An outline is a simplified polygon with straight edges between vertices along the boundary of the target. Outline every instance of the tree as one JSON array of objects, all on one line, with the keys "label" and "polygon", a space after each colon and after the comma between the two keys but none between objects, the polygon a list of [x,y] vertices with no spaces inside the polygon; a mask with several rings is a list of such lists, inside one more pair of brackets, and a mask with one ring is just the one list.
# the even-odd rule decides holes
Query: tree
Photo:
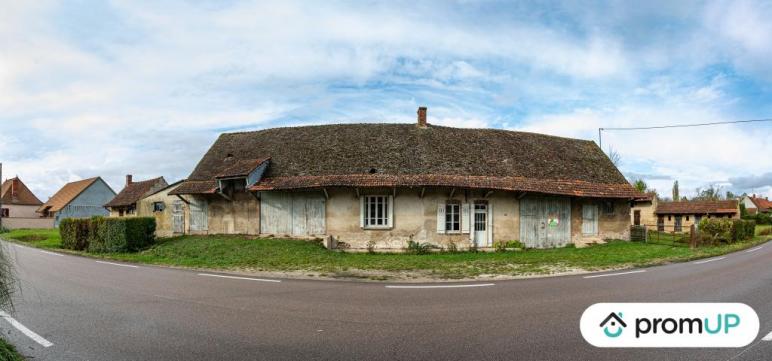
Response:
[{"label": "tree", "polygon": [[675,202],[676,200],[676,202],[681,200],[679,190],[679,185],[678,180],[675,180],[673,185],[672,192],[672,197]]},{"label": "tree", "polygon": [[694,198],[695,200],[714,201],[722,199],[721,192],[721,187],[716,185],[711,185],[703,189],[699,187],[696,190],[696,195]]},{"label": "tree", "polygon": [[647,192],[648,188],[648,187],[644,180],[642,179],[637,179],[633,184],[633,185],[638,191],[643,192]]},{"label": "tree", "polygon": [[617,167],[619,167],[621,160],[621,156],[616,150],[611,147],[609,147],[608,156],[612,163]]},{"label": "tree", "polygon": [[739,198],[732,192],[727,190],[726,192],[725,199],[730,200],[730,199],[734,199]]}]

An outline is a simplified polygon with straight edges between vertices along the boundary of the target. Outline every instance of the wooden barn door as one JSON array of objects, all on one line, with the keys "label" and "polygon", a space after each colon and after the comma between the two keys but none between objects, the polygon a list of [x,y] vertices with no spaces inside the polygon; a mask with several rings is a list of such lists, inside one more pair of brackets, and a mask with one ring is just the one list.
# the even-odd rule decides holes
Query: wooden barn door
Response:
[{"label": "wooden barn door", "polygon": [[546,198],[528,197],[520,200],[520,240],[528,247],[537,248],[556,247],[563,246],[569,242],[571,238],[570,233],[570,200],[566,198]]},{"label": "wooden barn door", "polygon": [[184,233],[184,207],[182,201],[178,200],[173,203],[172,213],[173,233],[180,234]]},{"label": "wooden barn door", "polygon": [[598,235],[598,204],[585,204],[582,208],[582,235]]},{"label": "wooden barn door", "polygon": [[261,193],[261,233],[267,234],[300,236],[321,235],[326,233],[325,220],[325,200],[324,196],[314,193],[265,192]]},{"label": "wooden barn door", "polygon": [[192,199],[189,205],[190,209],[190,230],[199,232],[208,230],[208,210],[207,201],[204,199]]}]

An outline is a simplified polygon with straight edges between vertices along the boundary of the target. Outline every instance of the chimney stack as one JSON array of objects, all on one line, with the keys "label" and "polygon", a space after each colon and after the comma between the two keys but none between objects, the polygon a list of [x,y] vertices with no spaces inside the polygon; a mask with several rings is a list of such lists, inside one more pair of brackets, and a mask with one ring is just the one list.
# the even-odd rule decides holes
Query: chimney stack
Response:
[{"label": "chimney stack", "polygon": [[423,106],[422,106],[418,108],[417,115],[418,115],[417,120],[417,126],[420,128],[426,128],[427,126],[427,107]]},{"label": "chimney stack", "polygon": [[14,200],[16,200],[18,197],[19,188],[20,188],[19,182],[20,182],[18,177],[14,178],[13,178],[11,186],[11,195]]},{"label": "chimney stack", "polygon": [[126,186],[127,186],[132,184],[132,176],[133,175],[129,174],[127,175],[126,176]]}]

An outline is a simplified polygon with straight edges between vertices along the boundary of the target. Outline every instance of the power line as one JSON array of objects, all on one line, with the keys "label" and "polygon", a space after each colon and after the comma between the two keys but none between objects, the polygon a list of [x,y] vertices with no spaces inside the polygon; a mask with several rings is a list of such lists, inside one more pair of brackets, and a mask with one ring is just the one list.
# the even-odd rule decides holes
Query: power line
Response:
[{"label": "power line", "polygon": [[741,120],[735,121],[714,122],[706,123],[686,124],[668,125],[659,126],[637,127],[614,127],[604,128],[602,127],[598,128],[599,140],[599,145],[602,150],[602,131],[612,130],[616,131],[621,130],[623,131],[628,130],[648,130],[655,129],[678,128],[696,127],[703,126],[708,126],[728,124],[750,123],[759,122],[768,122],[772,121],[772,118],[768,118],[764,119]]}]

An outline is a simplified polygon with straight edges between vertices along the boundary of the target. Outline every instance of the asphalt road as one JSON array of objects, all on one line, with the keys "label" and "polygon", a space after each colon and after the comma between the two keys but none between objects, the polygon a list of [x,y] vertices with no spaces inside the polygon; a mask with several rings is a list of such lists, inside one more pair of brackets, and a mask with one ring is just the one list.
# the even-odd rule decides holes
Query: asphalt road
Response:
[{"label": "asphalt road", "polygon": [[[282,280],[278,282],[204,276],[198,272],[146,266],[129,267],[72,256],[64,256],[4,243],[16,262],[22,289],[12,318],[54,345],[45,348],[1,318],[0,331],[26,355],[38,360],[351,360],[397,359],[402,360],[502,360],[772,360],[772,342],[761,339],[772,331],[772,241],[755,250],[738,252],[710,262],[692,262],[645,269],[645,272],[590,278],[585,275],[496,282],[492,285],[464,288],[388,288],[388,284],[333,281]],[[598,302],[743,302],[756,309],[762,326],[756,341],[743,349],[599,349],[586,343],[579,332],[579,318],[586,307]]]}]

